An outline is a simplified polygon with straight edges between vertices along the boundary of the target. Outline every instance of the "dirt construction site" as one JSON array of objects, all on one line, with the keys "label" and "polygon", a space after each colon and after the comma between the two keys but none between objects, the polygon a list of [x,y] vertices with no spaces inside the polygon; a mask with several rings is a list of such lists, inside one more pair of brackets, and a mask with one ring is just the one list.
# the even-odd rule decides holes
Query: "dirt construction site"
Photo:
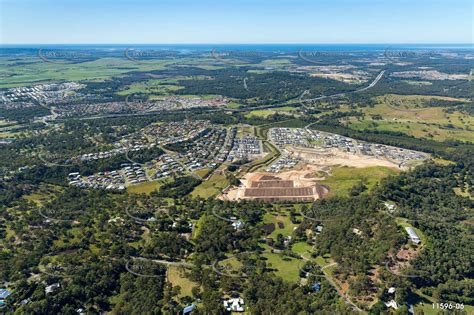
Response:
[{"label": "dirt construction site", "polygon": [[[343,166],[358,168],[364,168],[378,166],[396,170],[407,169],[423,161],[422,159],[410,159],[405,156],[413,153],[407,149],[401,153],[395,148],[390,147],[391,159],[379,148],[371,149],[371,152],[363,154],[359,148],[354,153],[347,149],[336,147],[300,147],[287,145],[280,147],[282,155],[287,159],[298,161],[296,166],[291,166],[288,170],[273,172],[260,171],[247,173],[240,179],[241,183],[238,187],[233,186],[226,189],[219,198],[225,200],[259,200],[271,202],[277,201],[310,202],[321,198],[329,193],[329,188],[318,182],[324,180],[331,175],[333,168]],[[322,178],[319,174],[325,174]]]},{"label": "dirt construction site", "polygon": [[291,201],[296,202],[313,201],[322,197],[329,192],[328,188],[316,182],[322,178],[315,177],[315,169],[311,167],[301,167],[297,170],[293,170],[276,174],[267,172],[255,172],[246,174],[241,180],[241,184],[237,187],[233,187],[226,191],[221,197],[221,199],[228,200],[243,200],[247,199],[260,200],[269,202],[278,201]]},{"label": "dirt construction site", "polygon": [[336,148],[312,148],[290,147],[286,147],[284,151],[288,152],[289,156],[297,158],[307,163],[315,165],[332,166],[338,165],[361,168],[362,167],[379,166],[383,166],[391,168],[401,168],[399,161],[394,161],[384,158],[346,152]]}]

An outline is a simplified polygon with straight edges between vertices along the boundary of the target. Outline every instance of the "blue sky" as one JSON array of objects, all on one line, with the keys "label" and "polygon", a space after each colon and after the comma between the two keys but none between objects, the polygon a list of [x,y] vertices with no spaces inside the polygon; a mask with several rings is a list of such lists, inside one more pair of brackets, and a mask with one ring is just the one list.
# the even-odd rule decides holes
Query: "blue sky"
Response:
[{"label": "blue sky", "polygon": [[39,44],[56,43],[60,44],[77,43],[211,43],[215,44],[224,43],[473,43],[474,1],[470,0],[221,0],[13,0],[0,0],[0,42],[5,44],[26,43]]}]

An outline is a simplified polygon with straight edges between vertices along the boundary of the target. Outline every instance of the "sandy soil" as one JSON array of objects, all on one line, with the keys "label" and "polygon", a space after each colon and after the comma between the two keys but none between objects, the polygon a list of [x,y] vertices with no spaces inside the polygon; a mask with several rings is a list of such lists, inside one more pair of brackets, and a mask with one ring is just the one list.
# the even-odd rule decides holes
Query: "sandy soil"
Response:
[{"label": "sandy soil", "polygon": [[326,149],[320,149],[287,147],[286,150],[293,156],[303,159],[305,162],[321,166],[332,166],[339,165],[360,168],[376,166],[382,166],[399,169],[398,163],[386,159],[378,158],[371,156],[348,153],[336,148]]},{"label": "sandy soil", "polygon": [[[252,182],[261,180],[262,177],[267,176],[276,176],[282,180],[289,180],[293,181],[293,187],[317,187],[317,181],[325,178],[323,177],[314,177],[314,172],[321,170],[328,170],[323,166],[304,164],[293,170],[279,173],[257,172],[247,173],[241,180],[242,184],[238,187],[233,187],[223,194],[220,198],[226,200],[250,199],[244,196],[246,188],[250,188],[252,186]],[[312,197],[316,200],[321,197],[317,189],[314,189],[314,193]],[[324,187],[319,186],[319,188],[323,188]],[[325,191],[327,194],[327,189]]]},{"label": "sandy soil", "polygon": [[[336,148],[313,148],[291,147],[285,147],[284,151],[286,151],[290,156],[298,158],[302,160],[297,167],[292,170],[279,173],[257,172],[247,173],[241,180],[241,185],[238,187],[231,187],[218,198],[225,200],[233,200],[248,199],[252,197],[245,197],[245,188],[251,188],[253,181],[260,181],[262,177],[266,175],[279,177],[282,180],[292,180],[294,187],[314,187],[318,186],[317,182],[326,178],[324,177],[317,177],[317,173],[330,173],[331,166],[344,166],[362,168],[376,166],[382,166],[396,169],[400,169],[399,163],[383,158],[375,158],[377,157],[345,152]],[[321,198],[321,190],[314,189],[313,197],[315,200]]]}]

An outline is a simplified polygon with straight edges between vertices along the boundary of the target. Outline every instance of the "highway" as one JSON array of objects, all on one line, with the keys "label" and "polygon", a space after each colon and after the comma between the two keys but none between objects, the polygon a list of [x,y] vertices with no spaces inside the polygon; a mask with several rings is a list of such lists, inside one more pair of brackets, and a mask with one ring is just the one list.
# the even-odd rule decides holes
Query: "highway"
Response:
[{"label": "highway", "polygon": [[[338,96],[342,96],[347,94],[351,94],[360,92],[365,91],[375,86],[383,76],[386,70],[382,70],[377,76],[368,86],[361,88],[355,90],[350,92],[338,93],[330,95],[325,96],[321,96],[314,98],[302,100],[300,98],[299,102],[307,102],[325,99],[334,97]],[[305,91],[301,96],[302,96],[308,92],[309,91]]]}]

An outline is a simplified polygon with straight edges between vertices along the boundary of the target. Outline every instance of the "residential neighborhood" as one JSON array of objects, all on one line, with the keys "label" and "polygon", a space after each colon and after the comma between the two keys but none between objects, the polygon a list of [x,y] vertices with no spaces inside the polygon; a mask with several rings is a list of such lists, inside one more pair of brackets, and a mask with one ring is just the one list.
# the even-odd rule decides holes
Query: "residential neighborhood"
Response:
[{"label": "residential neighborhood", "polygon": [[337,149],[341,151],[356,155],[367,156],[372,156],[375,158],[387,159],[396,162],[399,166],[403,166],[413,161],[422,161],[428,158],[428,154],[412,150],[405,149],[386,145],[362,142],[354,139],[336,134],[316,130],[297,128],[271,128],[269,134],[269,139],[277,146],[283,149],[287,146],[317,149]]}]

